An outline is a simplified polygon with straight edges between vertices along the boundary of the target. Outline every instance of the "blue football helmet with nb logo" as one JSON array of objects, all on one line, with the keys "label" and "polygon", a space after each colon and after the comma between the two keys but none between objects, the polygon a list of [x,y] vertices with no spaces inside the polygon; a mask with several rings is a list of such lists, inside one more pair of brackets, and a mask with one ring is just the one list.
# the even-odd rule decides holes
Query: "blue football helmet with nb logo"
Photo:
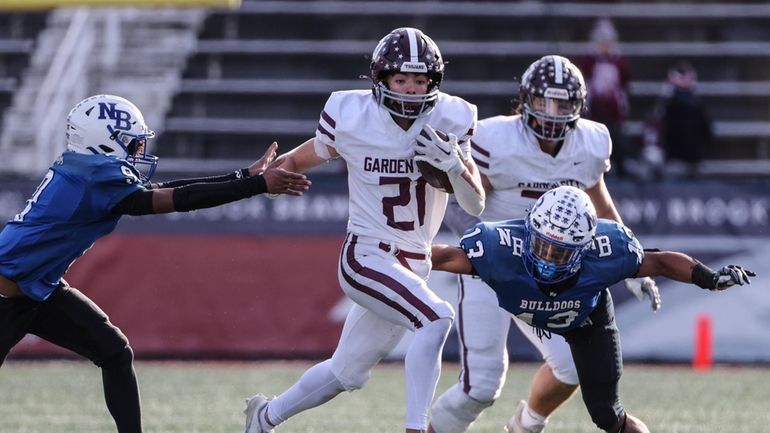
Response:
[{"label": "blue football helmet with nb logo", "polygon": [[158,160],[156,156],[147,153],[147,140],[155,135],[154,131],[150,130],[145,123],[143,115],[135,105],[126,99],[115,95],[96,95],[85,99],[76,105],[67,116],[67,149],[73,152],[90,155],[102,154],[124,159],[136,167],[146,182],[154,173]]}]

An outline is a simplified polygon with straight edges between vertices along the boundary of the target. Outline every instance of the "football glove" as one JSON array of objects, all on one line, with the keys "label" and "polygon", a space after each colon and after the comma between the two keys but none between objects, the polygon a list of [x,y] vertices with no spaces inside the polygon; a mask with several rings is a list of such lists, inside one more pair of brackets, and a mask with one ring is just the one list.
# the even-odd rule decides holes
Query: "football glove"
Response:
[{"label": "football glove", "polygon": [[717,271],[714,277],[714,287],[709,290],[715,291],[721,291],[726,289],[731,286],[738,284],[738,285],[751,284],[749,277],[755,277],[757,273],[745,269],[741,266],[737,265],[727,265]]},{"label": "football glove", "polygon": [[451,176],[457,176],[464,171],[465,166],[460,155],[460,149],[458,143],[458,137],[450,132],[447,136],[426,124],[420,132],[416,139],[414,161],[424,161],[436,168],[445,172]]},{"label": "football glove", "polygon": [[625,279],[625,285],[628,290],[635,295],[639,301],[643,301],[645,297],[649,298],[652,310],[656,311],[660,308],[662,303],[658,287],[655,281],[649,277],[642,277],[644,278]]}]

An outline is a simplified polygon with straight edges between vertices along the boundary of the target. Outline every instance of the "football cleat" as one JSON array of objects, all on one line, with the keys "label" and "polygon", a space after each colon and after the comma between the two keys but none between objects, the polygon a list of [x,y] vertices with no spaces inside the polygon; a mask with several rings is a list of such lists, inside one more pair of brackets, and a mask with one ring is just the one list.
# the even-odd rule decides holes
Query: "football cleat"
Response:
[{"label": "football cleat", "polygon": [[246,400],[246,409],[243,411],[246,416],[245,433],[274,433],[274,429],[272,427],[268,428],[263,427],[268,424],[264,419],[264,414],[270,400],[264,394],[257,394]]},{"label": "football cleat", "polygon": [[514,414],[509,420],[504,428],[506,432],[511,433],[539,433],[543,432],[545,428],[544,424],[540,426],[533,428],[527,428],[522,425],[521,421],[522,413],[526,406],[526,402],[523,400],[521,400],[518,405]]}]

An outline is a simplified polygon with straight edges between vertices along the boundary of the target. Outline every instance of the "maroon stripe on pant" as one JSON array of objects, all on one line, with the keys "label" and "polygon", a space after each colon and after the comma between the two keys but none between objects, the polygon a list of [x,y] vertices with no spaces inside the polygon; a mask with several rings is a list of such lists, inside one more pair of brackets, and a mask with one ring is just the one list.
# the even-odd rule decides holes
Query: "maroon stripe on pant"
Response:
[{"label": "maroon stripe on pant", "polygon": [[459,283],[459,293],[457,317],[458,323],[458,337],[460,341],[461,353],[460,352],[461,362],[461,381],[463,385],[463,391],[467,394],[469,394],[471,388],[469,374],[470,376],[468,361],[468,352],[464,337],[464,327],[463,304],[465,293],[464,282],[463,278],[458,277]]},{"label": "maroon stripe on pant", "polygon": [[[379,283],[387,287],[396,293],[423,314],[431,321],[438,320],[439,318],[438,314],[418,298],[399,282],[391,277],[373,269],[365,267],[355,259],[355,247],[357,240],[357,235],[352,235],[347,246],[344,259],[354,272]],[[355,281],[352,277],[345,272],[345,269],[341,261],[341,271],[344,279],[354,288],[384,303],[402,314],[406,317],[414,324],[416,328],[421,328],[423,325],[417,317],[397,303],[389,299],[383,294],[367,286]]]}]

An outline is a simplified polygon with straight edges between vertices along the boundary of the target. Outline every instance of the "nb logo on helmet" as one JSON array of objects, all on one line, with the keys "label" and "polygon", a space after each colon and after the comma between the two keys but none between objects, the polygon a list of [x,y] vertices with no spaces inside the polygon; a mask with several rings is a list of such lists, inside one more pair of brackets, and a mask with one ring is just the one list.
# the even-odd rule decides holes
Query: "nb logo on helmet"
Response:
[{"label": "nb logo on helmet", "polygon": [[401,67],[401,72],[425,73],[428,72],[426,64],[422,62],[404,62]]},{"label": "nb logo on helmet", "polygon": [[127,111],[116,109],[116,103],[109,103],[99,102],[99,119],[109,118],[115,121],[114,129],[131,130],[131,114]]}]

